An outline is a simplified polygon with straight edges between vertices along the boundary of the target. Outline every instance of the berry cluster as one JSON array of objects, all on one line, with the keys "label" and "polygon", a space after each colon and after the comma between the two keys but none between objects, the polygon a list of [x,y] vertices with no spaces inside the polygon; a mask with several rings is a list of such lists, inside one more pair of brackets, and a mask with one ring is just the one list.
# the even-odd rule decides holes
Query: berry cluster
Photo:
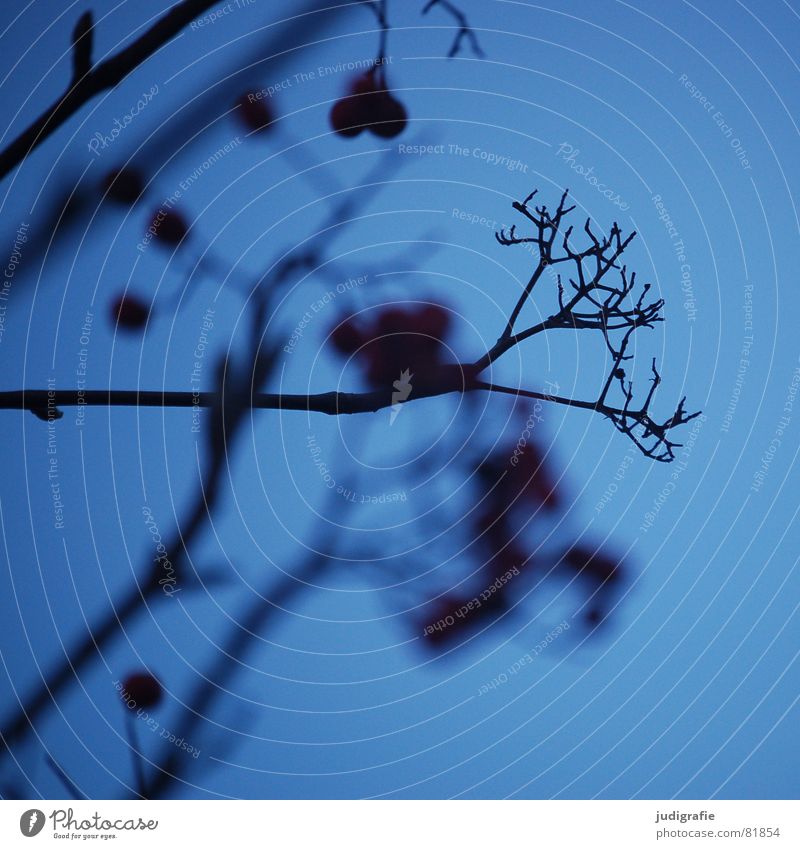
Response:
[{"label": "berry cluster", "polygon": [[386,307],[371,318],[356,317],[343,320],[331,331],[331,342],[339,353],[354,357],[362,368],[368,382],[375,387],[384,387],[408,371],[415,379],[415,386],[420,387],[438,379],[453,366],[448,355],[449,350],[444,340],[451,326],[451,315],[444,307],[434,304],[411,305]]},{"label": "berry cluster", "polygon": [[386,86],[385,75],[376,66],[353,80],[348,89],[348,94],[333,105],[330,114],[331,125],[335,132],[346,137],[354,137],[366,130],[381,138],[393,138],[402,132],[407,122],[407,112],[402,103],[393,96]]}]

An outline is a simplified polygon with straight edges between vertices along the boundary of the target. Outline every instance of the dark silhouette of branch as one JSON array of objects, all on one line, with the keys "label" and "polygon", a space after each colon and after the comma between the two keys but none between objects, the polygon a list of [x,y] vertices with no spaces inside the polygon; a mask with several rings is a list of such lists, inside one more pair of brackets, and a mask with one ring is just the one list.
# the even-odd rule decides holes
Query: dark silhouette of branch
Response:
[{"label": "dark silhouette of branch", "polygon": [[380,33],[378,50],[376,56],[376,65],[380,65],[385,61],[387,54],[387,46],[388,34],[391,27],[388,21],[387,10],[386,8],[387,4],[386,0],[365,0],[366,4],[374,13],[381,29]]},{"label": "dark silhouette of branch", "polygon": [[[308,395],[296,394],[256,393],[248,401],[247,406],[258,409],[299,410],[336,415],[375,412],[391,405],[390,391],[376,390],[359,393],[339,392],[335,391]],[[74,390],[50,390],[51,402],[58,407],[83,405],[90,406],[169,407],[214,407],[218,401],[218,393],[206,392],[197,395],[187,391],[92,390],[81,392]],[[48,418],[46,410],[48,390],[16,390],[0,393],[0,409],[28,409],[44,421]],[[433,386],[415,392],[414,398],[428,397],[461,390],[462,386],[449,385]]]},{"label": "dark silhouette of branch", "polygon": [[72,84],[76,84],[91,71],[93,46],[93,15],[89,10],[80,17],[74,29],[72,38],[73,58],[73,73]]},{"label": "dark silhouette of branch", "polygon": [[[417,376],[413,395],[402,403],[457,392],[487,391],[546,401],[594,411],[610,419],[616,428],[630,438],[645,455],[657,461],[670,462],[678,445],[669,438],[670,431],[700,414],[687,414],[683,398],[674,413],[663,421],[655,420],[649,410],[661,378],[653,361],[651,386],[642,406],[634,406],[632,381],[627,380],[623,366],[630,337],[636,329],[660,321],[661,300],[645,305],[646,287],[633,306],[628,304],[636,279],[616,262],[634,236],[623,237],[616,223],[602,241],[593,234],[588,220],[584,228],[591,244],[578,253],[570,246],[571,227],[563,235],[563,255],[552,255],[563,217],[567,214],[566,191],[552,216],[544,206],[529,209],[534,193],[514,207],[535,225],[540,260],[497,343],[476,363],[451,365],[437,369],[435,374]],[[168,548],[174,568],[179,572],[189,544],[203,524],[216,500],[232,437],[250,408],[310,411],[333,415],[373,412],[394,405],[390,386],[360,393],[328,392],[314,395],[264,393],[257,391],[278,351],[262,352],[260,338],[268,316],[269,292],[294,269],[307,263],[311,256],[288,255],[275,270],[273,288],[264,290],[254,314],[251,365],[238,373],[228,371],[225,363],[217,391],[200,393],[127,390],[19,390],[0,393],[0,408],[26,409],[45,419],[59,416],[58,406],[76,405],[182,407],[204,406],[216,410],[210,431],[212,453],[204,485],[186,523]],[[506,351],[542,330],[564,328],[600,330],[614,362],[597,400],[566,398],[536,391],[495,385],[478,379],[479,374]],[[1,733],[6,745],[29,729],[31,721],[51,703],[54,696],[120,627],[160,590],[157,571],[151,570],[144,583],[135,587],[84,640]],[[523,307],[549,263],[573,262],[578,280],[569,280],[575,294],[566,301],[559,275],[558,311],[537,326],[513,332]],[[613,386],[622,392],[623,404],[614,406],[607,400]],[[502,243],[515,244],[520,241],[513,230],[497,236]],[[607,284],[606,275],[613,269],[619,272],[620,283]],[[347,201],[332,211],[338,221],[347,210]],[[614,342],[611,331],[624,330],[621,342]]]},{"label": "dark silhouette of branch", "polygon": [[[173,538],[165,546],[176,576],[182,575],[189,548],[203,527],[218,499],[223,474],[228,467],[228,456],[253,394],[257,393],[266,377],[265,369],[274,361],[275,350],[265,350],[262,341],[272,302],[280,296],[280,289],[298,269],[318,267],[321,263],[319,247],[313,242],[303,250],[288,250],[260,279],[253,293],[250,315],[251,333],[248,364],[233,369],[227,361],[221,364],[217,392],[201,393],[200,405],[211,408],[213,419],[210,429],[210,454],[198,494],[188,512],[188,519],[176,528]],[[93,626],[76,648],[67,652],[59,666],[45,677],[34,693],[0,731],[0,738],[7,747],[30,731],[34,722],[77,677],[80,670],[95,658],[105,644],[116,636],[146,605],[163,597],[160,566],[149,566],[142,583],[136,583],[120,602],[113,604],[104,619]],[[95,404],[108,405],[109,393],[100,389],[87,393],[81,401],[77,392],[56,393],[57,398],[45,390],[43,394],[37,391],[4,393],[0,407],[28,409],[45,420],[62,416],[57,406],[81,405],[89,396]],[[335,228],[347,223],[359,202],[351,193],[333,205],[320,231],[333,234]],[[126,407],[139,394],[156,406],[164,406],[164,397],[179,398],[177,406],[194,406],[197,396],[187,405],[184,393],[114,392],[110,395]],[[367,178],[366,185],[376,185],[375,181],[386,175],[387,159],[381,158]]]},{"label": "dark silhouette of branch", "polygon": [[481,58],[485,55],[480,46],[475,34],[463,12],[453,3],[448,0],[428,0],[421,13],[424,15],[437,6],[446,10],[456,21],[459,27],[452,46],[448,54],[448,58],[452,58],[459,54],[463,40],[468,40],[475,55]]},{"label": "dark silhouette of branch", "polygon": [[[625,353],[632,333],[640,327],[652,327],[662,320],[663,299],[645,302],[651,286],[645,284],[635,301],[636,274],[617,262],[635,236],[635,231],[624,237],[616,221],[606,236],[599,238],[593,232],[590,219],[586,220],[583,230],[589,243],[581,250],[574,249],[572,242],[573,226],[563,229],[562,221],[575,207],[566,205],[568,192],[564,192],[556,209],[551,213],[545,205],[531,205],[538,191],[534,190],[522,201],[511,204],[535,230],[532,236],[518,236],[515,225],[496,234],[497,241],[504,246],[532,243],[538,248],[539,260],[515,307],[503,332],[495,345],[474,365],[480,372],[512,347],[541,332],[554,329],[596,330],[601,333],[613,362],[598,400],[590,405],[580,401],[577,406],[588,406],[609,418],[618,430],[628,436],[647,457],[667,463],[674,459],[674,449],[681,446],[669,438],[670,431],[698,416],[699,412],[687,414],[683,397],[672,415],[660,423],[650,416],[650,406],[661,377],[653,360],[651,385],[643,405],[634,408],[632,382],[626,379],[623,362],[632,358]],[[559,308],[545,320],[516,333],[514,329],[523,308],[547,268],[562,263],[570,264],[575,275],[567,280],[572,293],[567,297],[560,273],[556,275]],[[613,386],[618,386],[625,402],[621,407],[609,406],[607,398]],[[616,331],[623,331],[621,341],[614,335]]]},{"label": "dark silhouette of branch", "polygon": [[[195,739],[198,730],[214,700],[227,691],[226,684],[240,671],[248,650],[258,643],[255,638],[294,596],[308,588],[308,584],[331,560],[325,556],[315,554],[310,557],[297,575],[285,575],[276,583],[274,578],[259,592],[252,597],[242,613],[237,617],[226,639],[215,654],[213,666],[206,675],[200,677],[187,699],[184,719],[176,735],[185,740]],[[168,785],[180,780],[185,770],[195,763],[176,747],[170,747],[170,751],[156,767],[156,773],[145,783],[142,795],[148,799],[162,798]]]},{"label": "dark silhouette of branch", "polygon": [[[478,389],[513,394],[593,410],[605,416],[649,458],[670,463],[679,444],[671,440],[668,432],[701,414],[686,412],[684,397],[670,416],[659,423],[650,415],[650,406],[661,379],[654,361],[652,365],[652,385],[641,407],[633,407],[633,386],[623,369],[629,337],[640,327],[652,327],[662,319],[663,298],[645,304],[650,285],[645,285],[636,301],[632,300],[637,277],[617,262],[635,236],[635,232],[624,237],[616,221],[603,239],[595,236],[588,218],[583,228],[590,244],[578,252],[571,246],[572,226],[562,232],[562,221],[575,207],[566,205],[568,192],[564,192],[553,214],[544,206],[531,206],[536,190],[512,206],[536,228],[533,237],[518,237],[514,226],[495,235],[503,246],[534,242],[539,250],[539,260],[495,345],[475,363],[454,365],[437,369],[433,374],[417,376],[413,397],[404,401]],[[544,393],[499,387],[477,380],[478,375],[507,351],[542,331],[556,329],[599,330],[612,357],[612,365],[599,397],[594,402],[548,396]],[[0,393],[0,408],[28,409],[43,420],[60,416],[59,406],[77,405],[186,407],[215,405],[218,395],[212,393],[168,392],[129,390],[18,390]],[[297,394],[251,393],[238,399],[240,410],[251,408],[309,411],[335,415],[374,412],[394,404],[390,387],[360,393],[330,392],[311,395]],[[573,264],[575,277],[568,280],[574,294],[567,300],[560,273],[557,277],[558,310],[542,322],[515,333],[516,322],[547,267],[565,262]],[[618,385],[625,404],[612,406],[606,401],[612,387]],[[308,259],[287,259],[285,269]],[[618,273],[618,282],[611,282],[607,276],[612,269]],[[621,343],[611,334],[624,330]],[[561,235],[560,253],[553,251]]]},{"label": "dark silhouette of branch", "polygon": [[[296,394],[257,393],[243,403],[246,408],[302,411],[336,415],[370,413],[402,403],[458,392],[481,390],[546,401],[562,405],[595,411],[611,419],[620,431],[632,438],[645,454],[655,460],[670,460],[674,458],[671,448],[680,446],[665,439],[667,431],[696,417],[700,413],[686,414],[683,407],[686,399],[682,400],[676,413],[664,423],[658,424],[649,415],[649,406],[655,387],[660,380],[653,362],[654,382],[645,404],[641,409],[631,409],[632,395],[630,382],[625,392],[625,407],[613,407],[604,402],[605,391],[598,401],[590,401],[552,395],[545,392],[511,388],[466,378],[472,365],[455,366],[445,375],[431,382],[416,383],[412,396],[403,401],[392,400],[391,389],[378,389],[360,393],[330,392],[306,395]],[[215,408],[219,403],[218,393],[167,392],[126,390],[95,390],[82,393],[72,390],[57,390],[53,392],[53,403],[62,406],[74,406],[78,404],[109,406],[194,407]],[[48,390],[0,392],[0,408],[29,409],[41,416],[42,404],[46,402]],[[644,446],[633,429],[636,424],[642,427],[641,439],[657,436],[667,455]]]},{"label": "dark silhouette of branch", "polygon": [[91,67],[92,38],[92,13],[85,13],[79,20],[73,35],[73,78],[65,93],[0,153],[0,180],[5,176],[70,117],[100,92],[114,87],[203,12],[215,4],[215,0],[182,0],[132,43],[96,66]]}]

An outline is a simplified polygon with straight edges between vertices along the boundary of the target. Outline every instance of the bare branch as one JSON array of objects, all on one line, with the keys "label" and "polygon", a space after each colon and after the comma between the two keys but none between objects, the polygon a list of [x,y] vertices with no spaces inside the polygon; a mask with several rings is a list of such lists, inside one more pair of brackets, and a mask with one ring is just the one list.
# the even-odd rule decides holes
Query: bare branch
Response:
[{"label": "bare branch", "polygon": [[[668,434],[671,429],[687,422],[700,413],[686,414],[683,399],[675,413],[660,425],[651,418],[649,410],[661,378],[653,360],[651,385],[642,408],[633,410],[633,384],[625,379],[624,361],[632,359],[626,352],[631,334],[640,327],[653,327],[662,320],[663,299],[645,301],[651,286],[646,284],[635,301],[636,273],[628,274],[627,266],[619,264],[619,259],[635,236],[635,231],[625,237],[616,221],[607,234],[601,238],[593,232],[591,220],[587,218],[583,228],[589,244],[577,251],[571,243],[573,231],[571,226],[564,231],[560,246],[563,253],[554,256],[553,248],[564,218],[575,206],[566,207],[567,192],[563,194],[555,214],[551,215],[545,205],[530,207],[531,202],[537,193],[535,189],[522,202],[516,201],[511,205],[533,226],[534,235],[517,236],[516,225],[495,234],[498,242],[505,246],[527,243],[535,243],[539,253],[539,262],[520,297],[498,342],[475,365],[477,374],[514,346],[544,331],[554,329],[599,330],[612,359],[612,367],[596,402],[578,402],[560,398],[556,402],[593,409],[610,418],[617,428],[631,438],[645,455],[659,461],[670,462],[674,457],[674,449],[680,445],[671,441]],[[515,334],[513,328],[524,306],[547,267],[559,262],[572,262],[575,276],[568,279],[573,293],[567,300],[560,274],[556,276],[558,309],[546,319]],[[613,385],[618,385],[625,401],[621,408],[608,405],[607,398]],[[539,394],[481,384],[481,388],[538,398]],[[621,341],[613,334],[623,332]],[[616,282],[609,282],[613,276],[618,278]],[[619,274],[608,275],[613,270]]]},{"label": "bare branch", "polygon": [[380,67],[386,58],[387,52],[387,40],[390,27],[388,19],[386,4],[386,0],[364,0],[365,4],[372,10],[376,17],[379,25],[381,29],[379,42],[379,46],[376,58],[375,65]]},{"label": "bare branch", "polygon": [[485,55],[479,44],[476,36],[463,12],[449,0],[429,0],[422,11],[423,16],[433,8],[438,6],[446,10],[457,22],[459,28],[451,48],[448,54],[448,58],[452,58],[459,54],[462,43],[466,38],[470,43],[473,53],[482,59]]},{"label": "bare branch", "polygon": [[73,51],[73,86],[91,71],[93,47],[93,16],[91,11],[86,11],[79,19],[73,31],[72,41]]},{"label": "bare branch", "polygon": [[[65,93],[0,153],[0,179],[6,175],[68,119],[100,92],[114,87],[203,12],[215,4],[216,0],[182,0],[132,43],[93,68],[87,68],[91,63],[91,27],[87,27],[87,15],[81,16],[72,39],[76,49],[73,68],[75,73],[72,82]],[[83,69],[83,74],[77,75],[78,69]]]}]

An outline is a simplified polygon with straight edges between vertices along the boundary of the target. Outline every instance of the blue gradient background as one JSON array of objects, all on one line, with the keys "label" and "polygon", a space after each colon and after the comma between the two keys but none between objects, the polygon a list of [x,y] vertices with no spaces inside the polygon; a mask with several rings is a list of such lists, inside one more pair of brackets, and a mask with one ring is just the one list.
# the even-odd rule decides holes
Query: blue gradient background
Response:
[{"label": "blue gradient background", "polygon": [[[109,645],[20,747],[3,763],[3,792],[57,798],[64,791],[42,761],[46,748],[87,796],[129,796],[134,778],[114,681],[144,663],[157,672],[169,694],[154,714],[165,729],[178,728],[187,694],[254,588],[297,571],[307,549],[321,543],[341,555],[257,639],[191,741],[202,753],[173,794],[188,797],[787,798],[798,794],[798,404],[759,490],[750,490],[780,420],[798,362],[798,150],[800,6],[795,2],[566,2],[555,4],[460,0],[487,56],[447,58],[453,22],[441,9],[420,18],[421,3],[391,3],[387,74],[412,119],[394,141],[332,136],[326,115],[351,75],[336,72],[301,83],[294,75],[376,54],[375,18],[356,4],[308,17],[307,45],[270,57],[268,47],[292,15],[323,5],[256,1],[201,29],[190,29],[47,140],[1,185],[3,254],[8,257],[20,221],[31,222],[31,244],[12,283],[1,350],[4,388],[74,386],[83,317],[93,311],[87,386],[187,389],[203,313],[217,310],[202,382],[212,388],[212,358],[246,343],[245,303],[235,280],[251,280],[302,239],[317,240],[323,264],[292,279],[269,332],[288,337],[309,305],[342,280],[368,273],[368,283],[319,311],[272,383],[288,392],[359,388],[358,373],[323,347],[338,315],[388,300],[442,300],[457,316],[452,344],[459,359],[476,358],[496,339],[530,269],[528,253],[496,244],[491,228],[460,220],[455,210],[513,224],[511,203],[536,187],[551,206],[567,186],[578,206],[573,217],[639,231],[625,259],[666,300],[665,323],[634,337],[640,389],[655,355],[664,377],[658,404],[666,417],[682,394],[706,416],[688,461],[648,531],[642,522],[677,469],[635,455],[608,504],[596,510],[631,445],[598,415],[546,406],[540,431],[567,490],[569,509],[554,533],[588,537],[625,556],[636,574],[604,635],[588,640],[578,626],[494,692],[477,691],[526,653],[572,609],[561,596],[528,594],[507,621],[442,657],[426,652],[391,565],[417,573],[435,567],[431,586],[447,587],[453,568],[430,540],[469,507],[458,478],[408,479],[407,464],[422,451],[444,470],[460,439],[458,401],[438,398],[410,404],[390,428],[388,411],[349,419],[257,412],[233,454],[221,508],[191,553],[198,574],[224,576],[225,582],[158,601]],[[69,408],[56,430],[67,529],[55,530],[47,476],[47,425],[26,413],[2,411],[2,706],[6,717],[142,569],[153,551],[140,511],[146,501],[166,537],[198,487],[199,441],[188,411],[88,410],[82,429]],[[94,5],[37,0],[22,10],[2,8],[4,144],[58,95],[69,75],[68,36],[79,14]],[[609,367],[604,347],[591,334],[553,333],[507,355],[492,374],[496,381],[530,388],[557,381],[563,394],[591,398]],[[192,221],[192,254],[206,247],[240,271],[224,286],[193,277],[179,312],[173,308],[187,276],[183,255],[136,248],[152,210],[208,157],[238,134],[243,141],[184,192],[179,207]],[[281,119],[271,135],[251,139],[225,110],[239,92],[291,80],[273,101]],[[97,204],[96,186],[106,171],[130,159],[153,175],[146,200],[128,211]],[[365,508],[331,501],[306,446],[314,433],[335,478],[368,493],[408,491],[406,503]],[[115,50],[164,5],[141,0],[120,4],[97,23],[97,55]],[[144,339],[115,333],[108,318],[111,301],[128,284],[158,309]],[[90,203],[76,227],[48,245],[47,215],[60,191],[80,174]],[[481,397],[471,414],[484,447],[514,430],[504,401]],[[652,200],[660,194],[685,245],[697,313],[691,321],[673,244]],[[458,145],[521,161],[516,172],[471,156],[402,154],[397,143]],[[154,83],[160,93],[98,158],[87,151],[88,139],[111,128]],[[725,117],[753,167],[744,169],[723,132],[679,80],[684,73]],[[752,289],[753,345],[728,430],[722,425],[736,388],[749,285]],[[563,143],[630,207],[620,211],[557,154]],[[353,222],[321,234],[337,191],[357,196]],[[142,726],[138,745],[155,762],[169,745]],[[525,315],[551,312],[556,294],[543,285]]]}]

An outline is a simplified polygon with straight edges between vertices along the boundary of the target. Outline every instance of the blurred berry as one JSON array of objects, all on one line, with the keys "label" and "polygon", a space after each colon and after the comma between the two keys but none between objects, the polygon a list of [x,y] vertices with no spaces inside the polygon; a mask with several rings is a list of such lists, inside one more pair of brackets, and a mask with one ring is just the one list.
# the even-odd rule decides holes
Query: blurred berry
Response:
[{"label": "blurred berry", "polygon": [[429,644],[437,646],[463,637],[466,631],[475,630],[494,620],[506,608],[505,585],[488,593],[484,598],[480,598],[482,590],[476,597],[444,597],[431,606],[431,610],[423,628],[423,635]]},{"label": "blurred berry", "polygon": [[356,361],[363,370],[369,383],[377,387],[397,380],[403,372],[409,371],[412,376],[412,386],[417,386],[417,392],[446,380],[456,385],[470,379],[470,375],[462,375],[460,366],[448,362],[449,351],[444,341],[450,327],[450,316],[446,308],[436,305],[387,306],[370,319],[365,317],[359,324],[350,319],[338,325],[331,333],[332,344],[343,355],[357,352]]},{"label": "blurred berry", "polygon": [[361,112],[355,98],[346,98],[336,102],[331,109],[330,114],[330,120],[333,130],[340,135],[347,137],[352,137],[357,135],[363,131],[364,127]]},{"label": "blurred berry", "polygon": [[[159,703],[162,697],[162,688],[158,681],[148,673],[133,673],[123,681],[123,693],[127,698],[126,702],[130,708],[139,707],[150,708]],[[130,704],[131,699],[136,705]]]},{"label": "blurred berry", "polygon": [[182,215],[176,211],[159,209],[152,219],[148,229],[155,239],[166,245],[174,247],[180,244],[188,233],[188,225]]},{"label": "blurred berry", "polygon": [[104,179],[104,186],[106,190],[106,197],[121,204],[130,205],[136,202],[145,190],[145,180],[138,170],[132,167],[127,166],[108,173]]},{"label": "blurred berry", "polygon": [[623,575],[622,565],[607,555],[599,551],[593,551],[581,545],[576,545],[568,551],[564,557],[564,564],[585,579],[598,586],[608,585],[619,581]]},{"label": "blurred berry", "polygon": [[260,133],[270,130],[275,118],[273,111],[263,99],[255,99],[251,93],[245,93],[238,99],[237,104],[236,116],[248,131]]},{"label": "blurred berry", "polygon": [[394,138],[404,130],[407,122],[407,113],[403,104],[387,92],[379,94],[371,105],[371,113],[368,117],[368,129],[376,135],[382,138]]},{"label": "blurred berry", "polygon": [[123,295],[116,300],[112,307],[112,321],[121,327],[128,330],[137,330],[142,328],[146,325],[150,312],[150,307],[146,304],[134,296],[130,295]]},{"label": "blurred berry", "polygon": [[340,353],[347,355],[353,354],[362,345],[363,337],[361,331],[357,328],[352,319],[346,319],[337,325],[331,332],[331,340],[336,350]]},{"label": "blurred berry", "polygon": [[381,138],[393,138],[403,131],[407,122],[407,113],[405,107],[387,90],[384,77],[372,69],[356,77],[349,86],[349,93],[333,105],[330,115],[331,125],[335,132],[345,136],[356,136],[366,128]]}]

